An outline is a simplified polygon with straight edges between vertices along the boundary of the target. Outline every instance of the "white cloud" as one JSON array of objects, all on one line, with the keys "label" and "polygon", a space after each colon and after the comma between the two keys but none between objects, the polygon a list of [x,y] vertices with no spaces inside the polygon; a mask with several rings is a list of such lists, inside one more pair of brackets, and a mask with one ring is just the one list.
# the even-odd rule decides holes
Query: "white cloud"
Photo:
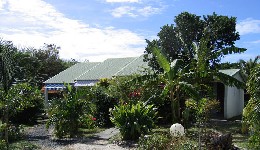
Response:
[{"label": "white cloud", "polygon": [[116,8],[111,11],[112,16],[117,17],[115,18],[119,18],[125,16],[133,17],[134,18],[140,16],[144,17],[148,17],[152,15],[162,13],[160,12],[164,9],[163,7],[159,8],[154,7],[150,6],[146,6],[142,8],[127,6],[121,6]]},{"label": "white cloud", "polygon": [[241,34],[239,35],[243,35],[253,33],[260,33],[260,20],[255,20],[251,18],[247,18],[249,19],[246,19],[238,23],[236,27],[237,31]]},{"label": "white cloud", "polygon": [[106,0],[106,2],[115,3],[119,3],[126,2],[135,3],[140,1],[138,0]]},{"label": "white cloud", "polygon": [[146,6],[146,7],[139,9],[138,10],[139,13],[144,16],[147,17],[154,14],[158,14],[162,11],[161,10],[160,8],[156,8],[151,6]]},{"label": "white cloud", "polygon": [[115,9],[111,11],[112,16],[117,17],[115,18],[119,18],[123,16],[124,15],[126,15],[132,17],[137,17],[138,15],[133,13],[134,10],[135,12],[135,7],[125,6],[120,6],[122,7],[115,8]]},{"label": "white cloud", "polygon": [[74,58],[78,60],[83,60],[87,59],[91,61],[101,61],[109,57],[118,57],[137,56],[142,54],[144,50],[145,44],[144,38],[136,33],[123,29],[116,29],[112,27],[91,27],[91,25],[81,22],[81,21],[68,18],[58,11],[51,5],[41,0],[7,0],[5,4],[0,1],[0,20],[5,20],[0,22],[0,37],[2,37],[6,40],[10,40],[19,46],[32,46],[36,48],[43,46],[43,43],[53,43],[61,47],[60,56],[67,59]]}]

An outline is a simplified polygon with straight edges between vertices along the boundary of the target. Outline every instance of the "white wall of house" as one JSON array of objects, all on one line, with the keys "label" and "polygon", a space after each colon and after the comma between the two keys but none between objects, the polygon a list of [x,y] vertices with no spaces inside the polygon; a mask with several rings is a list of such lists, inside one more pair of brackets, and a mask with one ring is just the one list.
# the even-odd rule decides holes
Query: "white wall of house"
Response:
[{"label": "white wall of house", "polygon": [[[237,116],[242,114],[244,106],[244,90],[242,89],[238,89],[237,87],[225,86],[225,90],[224,107],[224,117],[227,119]],[[238,73],[234,75],[235,78],[241,81],[242,81],[241,77],[240,77],[239,73]]]},{"label": "white wall of house", "polygon": [[240,115],[241,115],[244,107],[244,91],[243,89],[239,89],[235,87],[225,86],[225,91],[224,108],[224,117],[227,119]]}]

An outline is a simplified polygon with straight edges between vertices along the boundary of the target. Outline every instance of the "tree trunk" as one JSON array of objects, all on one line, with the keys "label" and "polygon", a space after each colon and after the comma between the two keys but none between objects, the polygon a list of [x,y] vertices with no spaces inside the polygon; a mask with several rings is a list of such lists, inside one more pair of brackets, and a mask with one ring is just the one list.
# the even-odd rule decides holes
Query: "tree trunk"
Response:
[{"label": "tree trunk", "polygon": [[176,97],[177,96],[175,99],[174,95],[175,95],[173,91],[171,91],[170,94],[171,103],[172,111],[173,123],[180,123],[180,106],[179,99],[176,93]]},{"label": "tree trunk", "polygon": [[8,107],[4,109],[3,116],[3,124],[5,124],[4,134],[4,138],[6,143],[7,149],[9,149],[9,137],[8,133],[9,121],[9,114],[8,116],[9,112]]}]

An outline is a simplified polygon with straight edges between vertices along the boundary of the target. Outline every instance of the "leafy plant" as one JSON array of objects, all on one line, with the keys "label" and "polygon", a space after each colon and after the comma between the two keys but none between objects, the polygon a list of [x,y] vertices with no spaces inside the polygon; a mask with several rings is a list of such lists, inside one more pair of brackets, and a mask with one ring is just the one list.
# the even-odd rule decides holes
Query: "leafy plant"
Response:
[{"label": "leafy plant", "polygon": [[154,124],[154,119],[157,113],[153,105],[147,105],[144,103],[139,101],[135,104],[132,102],[122,104],[118,106],[115,106],[111,113],[111,119],[112,123],[114,123],[116,127],[118,127],[122,136],[124,140],[136,140],[142,135],[140,134],[145,134],[153,128]]},{"label": "leafy plant", "polygon": [[251,98],[246,106],[243,111],[243,122],[249,125],[250,136],[249,141],[250,147],[256,149],[260,149],[260,78],[260,65],[259,63],[256,67],[251,70],[249,78],[247,84],[247,89],[249,93]]},{"label": "leafy plant", "polygon": [[80,117],[80,127],[83,128],[92,129],[96,127],[96,121],[97,119],[91,115],[87,114],[86,114]]},{"label": "leafy plant", "polygon": [[189,96],[193,96],[197,95],[197,93],[194,89],[192,85],[187,82],[187,76],[184,75],[187,73],[187,66],[183,66],[182,61],[177,59],[173,60],[173,62],[168,61],[166,56],[163,53],[162,49],[159,48],[159,44],[157,43],[151,48],[152,50],[153,55],[156,56],[156,59],[161,68],[163,68],[164,73],[163,76],[165,85],[162,94],[165,95],[169,94],[169,98],[171,102],[172,112],[173,123],[180,122],[181,120],[181,114],[180,103],[182,99],[181,96],[181,92],[185,92],[189,94]]},{"label": "leafy plant", "polygon": [[153,134],[140,137],[138,144],[140,144],[139,145],[138,149],[143,150],[151,149],[156,150],[192,150],[196,150],[197,148],[194,142],[194,141],[189,140],[187,137],[173,137],[168,134],[159,133],[155,133]]},{"label": "leafy plant", "polygon": [[81,122],[80,123],[80,118],[86,114],[90,114],[91,111],[92,113],[92,104],[87,99],[83,99],[80,95],[84,93],[77,92],[77,90],[73,87],[71,85],[67,84],[63,95],[63,99],[59,99],[53,100],[49,109],[49,119],[47,122],[47,127],[51,126],[49,125],[54,125],[54,127],[55,135],[59,138],[61,138],[68,135],[69,137],[73,137],[77,135]]},{"label": "leafy plant", "polygon": [[[107,94],[107,87],[104,86],[103,83],[100,82],[99,86],[93,87],[91,91],[92,95],[92,102],[95,104],[96,108],[94,116],[96,117],[96,122],[98,126],[103,127],[108,127],[112,126],[112,122],[110,121],[109,110],[110,109],[112,109],[117,103],[118,102],[116,98],[114,98]],[[108,85],[109,84],[105,85],[108,86]]]},{"label": "leafy plant", "polygon": [[138,145],[138,149],[142,150],[146,150],[151,149],[158,150],[167,149],[168,146],[170,142],[171,138],[168,134],[168,136],[164,134],[156,133],[155,134],[142,136],[139,138]]},{"label": "leafy plant", "polygon": [[13,123],[33,123],[36,119],[37,115],[43,110],[43,98],[39,90],[35,87],[30,86],[28,83],[21,83],[11,87],[6,97],[8,104],[10,110],[13,110],[9,113],[10,117],[10,121]]},{"label": "leafy plant", "polygon": [[[187,108],[193,110],[195,113],[196,121],[199,129],[198,133],[199,137],[198,136],[199,149],[201,146],[201,127],[205,127],[203,128],[206,129],[205,125],[206,123],[209,119],[209,115],[211,110],[215,109],[219,104],[220,103],[216,100],[208,100],[207,98],[203,98],[198,101],[193,100],[191,99],[186,101],[185,103]],[[206,132],[205,130],[204,133]]]}]

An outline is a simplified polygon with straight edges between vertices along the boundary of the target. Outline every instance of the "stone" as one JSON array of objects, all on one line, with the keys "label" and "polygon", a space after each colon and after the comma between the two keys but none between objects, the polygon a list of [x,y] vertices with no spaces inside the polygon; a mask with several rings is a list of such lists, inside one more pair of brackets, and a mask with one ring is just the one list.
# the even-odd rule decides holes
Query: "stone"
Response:
[{"label": "stone", "polygon": [[177,123],[173,124],[170,128],[170,134],[173,136],[183,136],[185,132],[184,133],[184,128],[181,124]]}]

